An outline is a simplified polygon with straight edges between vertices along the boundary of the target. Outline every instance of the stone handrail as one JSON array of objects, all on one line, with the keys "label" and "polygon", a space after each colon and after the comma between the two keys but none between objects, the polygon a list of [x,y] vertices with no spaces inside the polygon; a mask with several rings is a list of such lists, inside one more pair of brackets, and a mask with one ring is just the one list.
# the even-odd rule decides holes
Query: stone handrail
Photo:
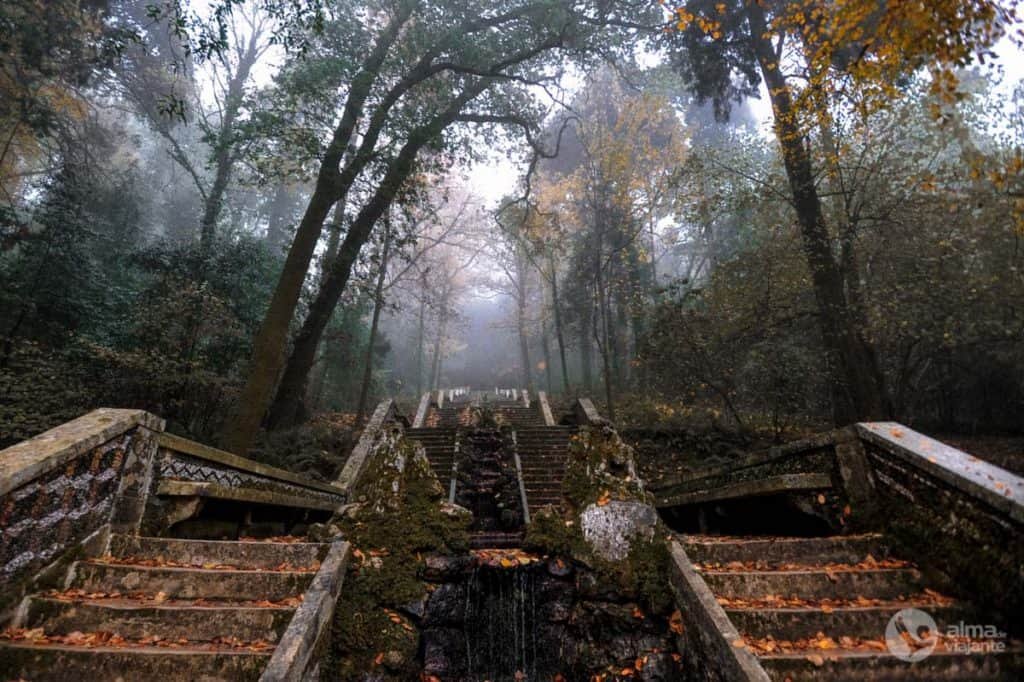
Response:
[{"label": "stone handrail", "polygon": [[746,649],[737,647],[735,643],[741,640],[740,634],[677,540],[672,540],[670,544],[669,583],[677,604],[691,625],[685,628],[680,636],[684,644],[678,648],[692,658],[714,663],[701,670],[702,678],[716,682],[768,682],[770,678],[758,661],[756,656]]},{"label": "stone handrail", "polygon": [[297,609],[260,678],[260,682],[298,682],[321,679],[319,666],[326,657],[334,612],[341,593],[350,547],[347,542],[336,540],[331,546],[310,586],[303,595],[303,600]]},{"label": "stone handrail", "polygon": [[523,473],[523,469],[519,453],[517,433],[514,429],[511,433],[513,454],[516,471],[517,483],[520,497],[520,501],[523,511],[523,519],[525,524],[529,525],[531,521],[528,498]]},{"label": "stone handrail", "polygon": [[159,449],[186,455],[203,460],[224,469],[232,469],[275,481],[289,483],[332,494],[339,494],[339,490],[335,485],[318,482],[280,468],[274,467],[178,436],[163,432],[158,438]]},{"label": "stone handrail", "polygon": [[374,452],[380,435],[386,422],[394,418],[396,411],[395,400],[388,398],[379,404],[365,426],[362,434],[341,472],[333,484],[347,499],[356,486]]},{"label": "stone handrail", "polygon": [[936,478],[951,486],[961,493],[987,505],[1007,516],[1018,524],[1024,524],[1024,479],[1012,473],[924,435],[895,422],[857,423],[857,430],[863,440],[887,452],[928,475]]},{"label": "stone handrail", "polygon": [[884,529],[917,564],[953,593],[966,593],[986,609],[993,619],[1008,625],[1018,621],[1024,606],[1024,544],[1020,540],[1024,532],[1024,479],[1007,471],[894,422],[856,424],[870,479],[872,512]]},{"label": "stone handrail", "polygon": [[421,397],[412,425],[412,428],[423,428],[430,405],[430,392],[425,392]]},{"label": "stone handrail", "polygon": [[130,532],[138,529],[148,494],[157,435],[165,427],[162,419],[141,410],[103,408],[94,411],[0,452],[0,586],[0,611],[8,609],[26,593],[34,579],[49,567],[75,554],[78,548],[106,535],[107,531]]},{"label": "stone handrail", "polygon": [[267,465],[175,435],[163,433],[157,437],[158,448],[153,473],[152,493],[164,500],[170,499],[179,500],[181,509],[172,510],[164,504],[147,506],[143,527],[147,533],[159,534],[169,525],[198,510],[190,506],[203,498],[212,498],[237,502],[330,511],[344,502],[343,492],[334,485],[318,482],[288,471]]},{"label": "stone handrail", "polygon": [[[758,495],[789,494],[813,498],[824,491],[831,502],[818,510],[835,526],[851,521],[859,525],[869,514],[868,503],[870,493],[863,456],[853,429],[842,429],[763,450],[729,461],[685,472],[672,478],[661,479],[651,490],[659,507],[667,507]],[[838,514],[849,502],[854,516],[840,520]]]},{"label": "stone handrail", "polygon": [[578,398],[574,405],[574,412],[578,424],[582,426],[601,424],[606,422],[599,414],[592,401],[588,398]]},{"label": "stone handrail", "polygon": [[543,418],[546,426],[554,426],[555,422],[548,400],[546,392],[542,391],[538,391],[538,401]]}]

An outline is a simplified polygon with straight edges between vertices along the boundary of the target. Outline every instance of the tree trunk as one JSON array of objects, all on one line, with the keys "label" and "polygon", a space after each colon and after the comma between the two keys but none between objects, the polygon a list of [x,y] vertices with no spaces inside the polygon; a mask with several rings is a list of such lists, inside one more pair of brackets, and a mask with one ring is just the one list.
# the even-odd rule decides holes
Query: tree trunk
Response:
[{"label": "tree trunk", "polygon": [[388,263],[390,240],[390,223],[386,217],[381,259],[376,285],[373,310],[368,342],[365,357],[364,370],[356,416],[356,424],[362,424],[365,418],[373,367],[373,354],[383,300],[383,292]]},{"label": "tree trunk", "polygon": [[318,174],[315,188],[297,230],[266,314],[254,342],[247,380],[221,435],[220,444],[224,449],[243,455],[251,448],[269,404],[284,363],[289,327],[302,290],[302,286],[329,210],[345,193],[341,180],[340,164],[385,57],[401,28],[411,15],[413,3],[404,4],[386,28],[363,64],[360,72],[353,80],[341,119],[325,152]]},{"label": "tree trunk", "polygon": [[803,246],[808,262],[818,308],[823,339],[835,370],[833,380],[841,384],[840,400],[834,407],[834,421],[838,426],[862,419],[874,420],[887,419],[889,412],[882,375],[878,367],[873,350],[858,331],[844,294],[843,277],[832,253],[831,245],[814,180],[813,170],[805,136],[800,129],[793,107],[792,94],[776,62],[775,51],[767,35],[767,24],[763,8],[756,2],[746,3],[750,37],[771,98],[775,122],[775,129],[783,154],[784,163],[802,236]]},{"label": "tree trunk", "polygon": [[555,328],[556,337],[559,351],[563,386],[563,391],[568,393],[569,389],[568,367],[566,360],[566,351],[560,309],[560,300],[558,290],[558,276],[553,257],[549,255],[549,261],[551,272],[552,296],[552,306]]},{"label": "tree trunk", "polygon": [[553,391],[552,369],[551,364],[552,364],[548,334],[549,330],[548,323],[546,318],[542,320],[541,331],[541,335],[542,353],[544,358],[545,368],[546,389],[549,394]]},{"label": "tree trunk", "polygon": [[390,206],[395,196],[414,169],[418,152],[455,120],[462,108],[486,87],[487,81],[481,80],[469,86],[449,104],[447,109],[411,132],[407,140],[396,157],[388,166],[385,174],[372,197],[364,206],[350,226],[332,268],[311,305],[306,319],[296,338],[268,416],[268,428],[286,428],[294,425],[303,418],[302,400],[305,386],[315,355],[315,350],[331,314],[347,284],[353,266],[378,219]]},{"label": "tree trunk", "polygon": [[521,372],[521,386],[533,392],[532,370],[529,353],[526,305],[527,307],[527,280],[525,258],[522,253],[517,253],[516,260],[517,281],[516,286],[516,299],[517,311],[516,318],[519,341]]},{"label": "tree trunk", "polygon": [[229,81],[225,97],[223,114],[217,134],[213,160],[215,169],[214,180],[206,197],[200,231],[200,250],[203,257],[203,268],[210,255],[218,221],[224,202],[224,196],[231,178],[235,159],[233,151],[236,121],[243,102],[245,84],[260,53],[258,34],[254,32],[251,37],[245,53],[241,55],[235,71]]},{"label": "tree trunk", "polygon": [[421,274],[421,294],[418,317],[417,338],[416,373],[416,397],[421,396],[423,392],[424,366],[425,321],[426,301],[426,273]]},{"label": "tree trunk", "polygon": [[432,368],[430,380],[430,390],[437,390],[439,387],[440,377],[442,366],[441,358],[443,349],[443,342],[447,318],[447,312],[445,307],[442,311],[438,324],[438,331],[435,341],[432,362]]},{"label": "tree trunk", "polygon": [[609,420],[614,421],[615,417],[612,382],[612,370],[610,356],[612,350],[609,346],[609,337],[608,320],[609,312],[602,262],[602,242],[599,231],[595,259],[595,276],[597,285],[599,302],[599,311],[600,351],[602,356],[607,415]]},{"label": "tree trunk", "polygon": [[267,210],[267,228],[265,241],[272,253],[278,254],[288,242],[287,225],[287,219],[292,210],[294,201],[292,192],[286,182],[281,182],[277,187]]},{"label": "tree trunk", "polygon": [[593,319],[593,301],[584,301],[582,309],[579,338],[580,352],[581,377],[584,389],[588,393],[593,392],[592,355],[591,330]]},{"label": "tree trunk", "polygon": [[232,417],[227,421],[220,440],[221,447],[229,451],[244,455],[250,448],[258,431],[284,362],[285,348],[289,328],[305,275],[324,221],[333,203],[332,194],[325,186],[318,186],[311,198],[287,257],[265,317],[255,339],[247,382],[238,398]]}]

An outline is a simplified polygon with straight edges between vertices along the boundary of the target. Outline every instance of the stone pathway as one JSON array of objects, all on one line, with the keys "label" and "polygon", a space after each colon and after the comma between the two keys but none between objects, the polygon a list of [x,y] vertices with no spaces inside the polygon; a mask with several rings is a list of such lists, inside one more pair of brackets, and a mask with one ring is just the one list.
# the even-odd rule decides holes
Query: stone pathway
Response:
[{"label": "stone pathway", "polygon": [[[577,429],[570,426],[546,426],[540,405],[536,402],[528,407],[519,401],[503,400],[491,401],[486,406],[493,410],[497,419],[513,427],[520,464],[523,489],[528,507],[534,510],[546,505],[558,505],[561,501],[561,486],[565,471],[570,439]],[[441,408],[431,407],[424,428],[409,429],[406,434],[423,446],[432,467],[446,491],[455,490],[458,497],[457,467],[466,467],[464,448],[467,439],[473,431],[473,425],[465,423],[469,400],[462,399]],[[470,543],[476,548],[511,548],[521,546],[524,534],[521,530],[510,531],[486,529],[474,533]]]},{"label": "stone pathway", "polygon": [[0,669],[5,679],[50,680],[137,679],[195,680],[204,679],[258,680],[326,553],[329,545],[303,542],[244,541],[203,541],[114,535],[111,539],[108,556],[74,562],[68,569],[64,589],[38,593],[30,597],[12,627],[0,634]]},{"label": "stone pathway", "polygon": [[570,439],[576,432],[575,427],[542,425],[517,428],[516,432],[518,453],[522,467],[522,473],[527,499],[531,509],[537,509],[545,505],[557,505],[561,503],[561,487],[566,468]]},{"label": "stone pathway", "polygon": [[[678,536],[686,553],[742,638],[732,645],[750,650],[773,680],[1009,680],[1024,679],[1024,654],[1019,644],[1003,639],[955,638],[946,635],[949,627],[961,622],[985,624],[984,614],[976,614],[969,604],[960,603],[931,589],[917,566],[890,555],[889,544],[880,534],[833,537],[769,537]],[[934,621],[940,636],[933,652],[910,665],[892,654],[886,644],[886,630],[895,613],[911,608],[926,612]],[[904,638],[909,652],[924,652],[922,642],[910,621]],[[966,653],[958,648],[975,647],[974,653]],[[1005,645],[1006,651],[989,651]]]}]

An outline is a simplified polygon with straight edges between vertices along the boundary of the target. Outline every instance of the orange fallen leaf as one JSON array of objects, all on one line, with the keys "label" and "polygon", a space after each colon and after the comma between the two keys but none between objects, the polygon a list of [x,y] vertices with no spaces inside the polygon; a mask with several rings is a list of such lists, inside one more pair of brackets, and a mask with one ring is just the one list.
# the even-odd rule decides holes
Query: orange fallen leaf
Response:
[{"label": "orange fallen leaf", "polygon": [[672,632],[678,635],[683,635],[684,629],[680,610],[676,609],[672,614],[669,621],[669,627]]}]

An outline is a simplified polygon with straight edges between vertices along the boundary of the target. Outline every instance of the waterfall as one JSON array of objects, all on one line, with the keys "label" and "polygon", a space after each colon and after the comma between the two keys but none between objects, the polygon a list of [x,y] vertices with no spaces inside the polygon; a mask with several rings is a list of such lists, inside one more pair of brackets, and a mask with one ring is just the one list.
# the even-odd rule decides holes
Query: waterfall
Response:
[{"label": "waterfall", "polygon": [[466,682],[533,680],[549,679],[553,673],[547,674],[554,662],[538,660],[538,631],[537,604],[538,566],[526,566],[507,569],[483,566],[476,569],[468,578],[466,594],[464,631],[466,648]]}]

